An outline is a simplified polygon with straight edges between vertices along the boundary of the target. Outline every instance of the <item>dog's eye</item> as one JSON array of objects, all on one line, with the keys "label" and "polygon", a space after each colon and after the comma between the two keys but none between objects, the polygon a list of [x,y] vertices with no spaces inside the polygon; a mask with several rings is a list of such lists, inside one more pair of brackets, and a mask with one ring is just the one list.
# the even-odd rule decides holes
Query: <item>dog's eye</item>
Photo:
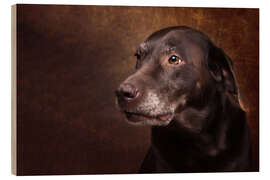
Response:
[{"label": "dog's eye", "polygon": [[171,56],[168,60],[170,64],[175,64],[175,65],[179,64],[182,60],[177,56],[173,55],[174,56]]},{"label": "dog's eye", "polygon": [[134,56],[136,56],[137,60],[141,60],[141,55],[137,53],[135,53]]}]

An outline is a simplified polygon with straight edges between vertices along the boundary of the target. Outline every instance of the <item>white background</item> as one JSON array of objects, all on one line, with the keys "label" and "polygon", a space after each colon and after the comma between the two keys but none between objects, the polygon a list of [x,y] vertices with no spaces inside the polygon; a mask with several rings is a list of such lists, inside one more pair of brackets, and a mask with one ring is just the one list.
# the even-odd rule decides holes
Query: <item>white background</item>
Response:
[{"label": "white background", "polygon": [[[269,115],[270,111],[269,107],[270,79],[269,75],[270,69],[269,65],[270,39],[270,7],[266,0],[183,0],[143,0],[145,1],[139,0],[104,0],[100,1],[94,0],[62,0],[64,1],[58,0],[22,0],[18,1],[8,0],[1,3],[0,8],[0,46],[1,44],[0,53],[1,57],[0,62],[0,113],[1,117],[0,122],[0,179],[6,180],[18,178],[23,180],[26,179],[57,179],[72,179],[76,178],[83,179],[116,179],[118,180],[127,179],[131,180],[141,178],[150,179],[148,178],[161,179],[169,178],[176,179],[182,178],[185,179],[218,179],[220,180],[232,178],[246,179],[250,179],[254,180],[255,178],[264,179],[269,179],[270,161],[269,155],[270,151],[270,138],[269,134],[270,130],[269,124]],[[63,4],[108,5],[133,5],[156,6],[209,7],[229,7],[260,8],[260,173],[219,173],[177,174],[142,175],[91,175],[69,176],[31,176],[17,177],[11,174],[11,5],[16,4],[17,3],[46,4]]]}]

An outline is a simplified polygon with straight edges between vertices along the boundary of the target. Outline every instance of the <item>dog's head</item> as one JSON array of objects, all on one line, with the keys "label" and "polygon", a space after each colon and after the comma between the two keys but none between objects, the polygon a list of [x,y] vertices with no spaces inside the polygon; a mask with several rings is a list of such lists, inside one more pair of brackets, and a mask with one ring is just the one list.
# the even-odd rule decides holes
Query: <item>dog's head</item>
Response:
[{"label": "dog's head", "polygon": [[155,32],[140,45],[135,54],[137,58],[135,73],[128,77],[119,87],[116,92],[117,98],[117,103],[122,112],[125,114],[128,121],[137,124],[162,125],[168,125],[173,119],[176,113],[179,113],[188,106],[201,106],[207,102],[209,96],[218,91],[224,93],[230,94],[234,97],[238,95],[238,90],[236,81],[232,69],[232,63],[229,57],[220,49],[213,44],[206,35],[196,30],[187,27],[180,26],[176,27],[171,27]]}]

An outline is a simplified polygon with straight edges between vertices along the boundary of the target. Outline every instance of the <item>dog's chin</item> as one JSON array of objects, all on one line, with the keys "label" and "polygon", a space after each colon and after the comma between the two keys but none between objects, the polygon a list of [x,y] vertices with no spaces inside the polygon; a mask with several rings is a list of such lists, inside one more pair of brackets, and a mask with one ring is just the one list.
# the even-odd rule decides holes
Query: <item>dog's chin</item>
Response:
[{"label": "dog's chin", "polygon": [[174,116],[174,114],[172,113],[168,113],[160,115],[155,116],[151,116],[143,113],[139,113],[127,112],[125,111],[124,113],[128,122],[129,123],[135,125],[142,125],[159,126],[165,126],[169,124],[172,120]]}]

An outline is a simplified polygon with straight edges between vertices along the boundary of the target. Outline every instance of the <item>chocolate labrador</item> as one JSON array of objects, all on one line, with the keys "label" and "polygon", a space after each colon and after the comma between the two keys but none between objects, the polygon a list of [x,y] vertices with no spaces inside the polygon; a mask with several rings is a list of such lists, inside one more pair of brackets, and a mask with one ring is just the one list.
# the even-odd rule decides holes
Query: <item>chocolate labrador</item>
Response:
[{"label": "chocolate labrador", "polygon": [[128,77],[119,87],[116,92],[118,106],[130,123],[137,125],[151,125],[152,131],[151,147],[142,164],[140,171],[142,173],[185,172],[215,172],[238,171],[249,171],[251,166],[251,152],[249,134],[249,130],[245,115],[245,105],[242,100],[234,73],[231,59],[206,36],[200,31],[188,27],[180,26],[175,27],[169,27],[158,31],[149,36],[139,47],[135,54],[137,58],[135,73]]}]

